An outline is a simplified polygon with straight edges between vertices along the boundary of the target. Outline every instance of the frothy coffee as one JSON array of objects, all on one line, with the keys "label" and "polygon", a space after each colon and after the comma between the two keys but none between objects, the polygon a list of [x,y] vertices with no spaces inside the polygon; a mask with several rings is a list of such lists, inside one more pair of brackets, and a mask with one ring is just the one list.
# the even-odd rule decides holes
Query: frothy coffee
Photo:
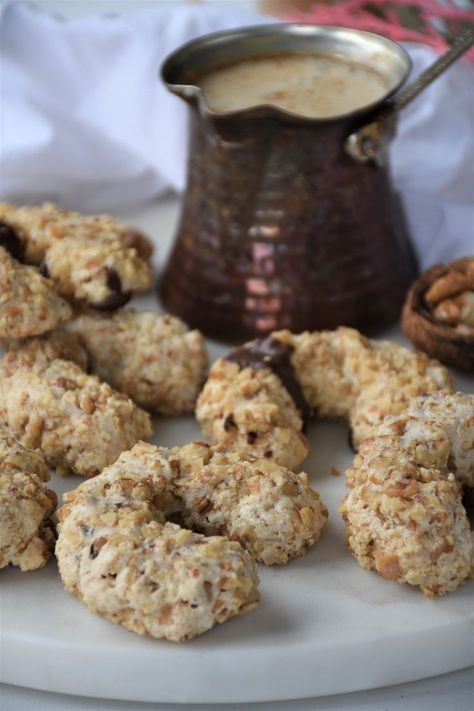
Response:
[{"label": "frothy coffee", "polygon": [[372,103],[385,95],[390,87],[382,75],[366,65],[334,56],[316,55],[286,55],[245,60],[232,65],[216,69],[200,77],[197,83],[209,108],[217,112],[228,112],[265,104],[270,104],[303,116],[318,118],[331,117],[346,113]]}]

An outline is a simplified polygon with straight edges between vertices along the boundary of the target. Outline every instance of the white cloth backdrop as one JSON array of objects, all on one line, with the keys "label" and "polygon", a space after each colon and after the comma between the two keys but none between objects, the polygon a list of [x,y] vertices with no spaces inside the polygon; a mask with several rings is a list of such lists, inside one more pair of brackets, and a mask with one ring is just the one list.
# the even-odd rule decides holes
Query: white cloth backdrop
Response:
[{"label": "white cloth backdrop", "polygon": [[[165,56],[182,43],[207,32],[266,21],[257,15],[203,6],[161,6],[121,15],[105,14],[67,21],[42,12],[22,0],[8,0],[2,7],[0,17],[0,148],[1,152],[0,199],[30,203],[47,199],[88,212],[132,208],[170,188],[182,191],[185,180],[186,136],[186,105],[165,90],[158,78],[158,67]],[[392,145],[393,178],[403,197],[415,246],[423,268],[437,261],[474,252],[474,67],[463,59],[402,114],[397,138]],[[408,46],[416,74],[436,58],[433,52],[426,47]]]}]

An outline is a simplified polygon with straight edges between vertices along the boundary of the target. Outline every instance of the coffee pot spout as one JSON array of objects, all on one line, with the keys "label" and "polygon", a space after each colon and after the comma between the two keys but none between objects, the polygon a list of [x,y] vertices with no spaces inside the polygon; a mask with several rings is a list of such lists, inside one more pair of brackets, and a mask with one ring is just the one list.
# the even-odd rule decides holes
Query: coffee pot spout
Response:
[{"label": "coffee pot spout", "polygon": [[189,104],[194,105],[198,102],[199,94],[199,90],[197,86],[189,84],[175,84],[166,82],[167,89],[172,93],[185,101]]}]

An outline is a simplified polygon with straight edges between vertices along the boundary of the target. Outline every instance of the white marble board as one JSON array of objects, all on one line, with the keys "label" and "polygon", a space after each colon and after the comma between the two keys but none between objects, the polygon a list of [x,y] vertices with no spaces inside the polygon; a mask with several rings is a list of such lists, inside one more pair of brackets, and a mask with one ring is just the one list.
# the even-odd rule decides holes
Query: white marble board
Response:
[{"label": "white marble board", "polygon": [[[283,700],[326,695],[380,687],[432,676],[474,665],[474,580],[447,596],[431,600],[408,586],[402,587],[361,569],[343,546],[343,526],[337,509],[345,490],[344,477],[330,474],[333,467],[343,473],[352,460],[345,427],[329,423],[313,423],[310,428],[311,454],[303,465],[330,510],[329,524],[318,544],[305,556],[282,568],[259,567],[262,601],[256,610],[243,617],[234,619],[183,645],[142,638],[90,613],[83,604],[63,590],[54,560],[41,570],[27,574],[11,568],[0,571],[0,681],[48,691],[136,701],[214,703]],[[158,247],[157,269],[163,264],[175,228],[178,200],[171,198],[125,217],[155,236]],[[156,420],[154,442],[165,446],[180,445],[202,436],[192,417]],[[53,474],[53,486],[59,494],[78,485],[79,477],[60,478]],[[474,393],[474,378],[455,375],[460,389]],[[137,302],[149,308],[159,308],[152,295]],[[212,358],[226,351],[225,347],[210,343]],[[397,329],[384,335],[403,342]]]}]

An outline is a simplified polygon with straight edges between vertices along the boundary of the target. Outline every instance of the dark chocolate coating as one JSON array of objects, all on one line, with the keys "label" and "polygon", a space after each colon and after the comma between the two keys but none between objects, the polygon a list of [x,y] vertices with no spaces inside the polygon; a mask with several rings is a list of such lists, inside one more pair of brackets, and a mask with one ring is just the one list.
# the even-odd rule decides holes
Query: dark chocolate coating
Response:
[{"label": "dark chocolate coating", "polygon": [[23,261],[24,253],[22,242],[14,228],[9,224],[4,221],[0,220],[0,246],[4,247],[15,260]]},{"label": "dark chocolate coating", "polygon": [[227,432],[231,430],[232,429],[237,427],[233,414],[231,412],[225,419],[223,425],[224,430]]},{"label": "dark chocolate coating", "polygon": [[90,303],[89,306],[97,310],[112,310],[124,306],[131,298],[132,294],[129,292],[122,292],[122,285],[120,277],[116,270],[110,267],[107,271],[106,283],[111,292],[110,295],[100,302]]},{"label": "dark chocolate coating", "polygon": [[353,453],[356,454],[357,452],[357,450],[355,446],[354,441],[352,430],[349,430],[348,437],[348,444]]},{"label": "dark chocolate coating", "polygon": [[39,271],[44,278],[49,278],[50,274],[49,275],[49,270],[45,259],[43,259],[40,264],[39,267]]},{"label": "dark chocolate coating", "polygon": [[[292,346],[285,344],[274,337],[270,336],[265,338],[256,340],[235,349],[224,358],[229,361],[236,363],[242,368],[249,367],[255,370],[268,368],[278,377],[292,398],[296,407],[300,413],[304,423],[312,416],[313,412],[305,398],[301,387],[296,377],[291,361],[291,357],[293,350]],[[253,441],[254,432],[247,433]]]}]

